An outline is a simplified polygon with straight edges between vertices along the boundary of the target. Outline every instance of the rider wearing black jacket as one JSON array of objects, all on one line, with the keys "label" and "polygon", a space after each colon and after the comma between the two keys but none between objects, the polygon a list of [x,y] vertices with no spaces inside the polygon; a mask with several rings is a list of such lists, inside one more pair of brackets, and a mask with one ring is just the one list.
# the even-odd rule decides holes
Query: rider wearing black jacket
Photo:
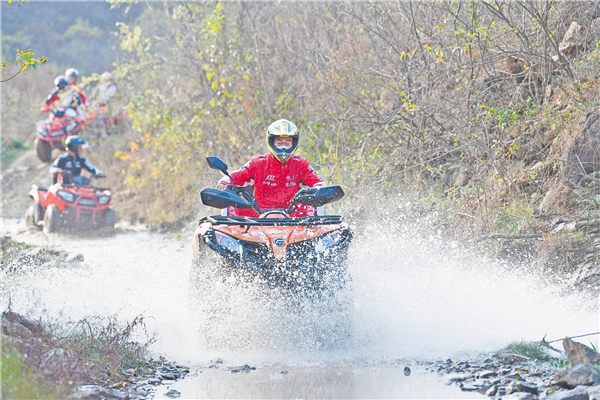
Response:
[{"label": "rider wearing black jacket", "polygon": [[83,167],[95,176],[101,177],[105,177],[105,174],[88,162],[80,155],[85,148],[89,147],[87,142],[79,136],[69,136],[65,142],[68,153],[62,155],[56,159],[50,169],[50,173],[53,174],[53,180],[56,184],[58,174],[63,173],[63,183],[73,183],[79,186],[86,186],[90,180],[80,175]]}]

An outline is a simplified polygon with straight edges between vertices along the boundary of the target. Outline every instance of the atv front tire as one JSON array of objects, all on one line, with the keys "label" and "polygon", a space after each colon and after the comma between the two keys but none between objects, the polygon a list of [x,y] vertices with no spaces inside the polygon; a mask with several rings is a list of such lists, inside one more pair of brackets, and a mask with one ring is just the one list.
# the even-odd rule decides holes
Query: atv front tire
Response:
[{"label": "atv front tire", "polygon": [[39,139],[41,138],[36,138],[35,142],[37,154],[41,161],[46,162],[50,162],[52,159],[52,147],[49,141],[43,140]]},{"label": "atv front tire", "polygon": [[45,234],[53,233],[58,231],[60,224],[60,212],[57,206],[53,205],[49,205],[44,214],[44,225],[43,230]]},{"label": "atv front tire", "polygon": [[26,222],[27,226],[32,226],[38,229],[42,226],[38,223],[44,220],[44,208],[38,203],[34,203],[36,204],[30,206],[27,211],[26,216]]},{"label": "atv front tire", "polygon": [[33,221],[34,206],[32,205],[33,206],[28,207],[25,218],[27,228],[28,227],[33,226],[35,225]]},{"label": "atv front tire", "polygon": [[105,210],[103,218],[104,226],[104,228],[110,229],[114,229],[115,223],[115,213],[113,208],[111,207],[110,207]]}]

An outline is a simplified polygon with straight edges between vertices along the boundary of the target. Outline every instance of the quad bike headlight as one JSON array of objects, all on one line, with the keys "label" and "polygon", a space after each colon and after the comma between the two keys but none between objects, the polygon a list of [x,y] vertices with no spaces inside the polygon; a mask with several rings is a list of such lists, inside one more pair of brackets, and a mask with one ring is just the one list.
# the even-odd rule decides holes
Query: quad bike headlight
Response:
[{"label": "quad bike headlight", "polygon": [[228,235],[222,233],[218,231],[214,231],[217,244],[221,247],[227,250],[240,256],[240,258],[243,254],[243,246],[240,241]]},{"label": "quad bike headlight", "polygon": [[110,200],[110,196],[102,195],[100,196],[98,196],[97,199],[99,205],[103,205],[107,204]]},{"label": "quad bike headlight", "polygon": [[322,252],[336,245],[340,238],[340,231],[335,231],[328,234],[321,236],[316,245],[314,249],[318,252]]},{"label": "quad bike headlight", "polygon": [[73,203],[76,197],[75,195],[69,192],[65,191],[58,191],[57,194],[59,197],[66,201],[66,202]]}]

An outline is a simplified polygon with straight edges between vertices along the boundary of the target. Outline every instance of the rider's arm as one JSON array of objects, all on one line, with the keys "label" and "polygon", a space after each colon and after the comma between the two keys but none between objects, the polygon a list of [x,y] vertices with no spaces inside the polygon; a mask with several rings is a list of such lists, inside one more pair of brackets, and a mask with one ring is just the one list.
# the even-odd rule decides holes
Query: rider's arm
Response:
[{"label": "rider's arm", "polygon": [[45,104],[49,106],[50,105],[55,101],[59,100],[58,93],[59,93],[59,89],[57,89],[49,95],[48,96],[45,102]]},{"label": "rider's arm", "polygon": [[65,159],[61,156],[56,159],[52,165],[50,169],[50,174],[55,174],[63,172],[63,169],[65,165]]},{"label": "rider's arm", "polygon": [[230,174],[235,182],[231,182],[231,180],[227,177],[222,178],[218,183],[217,187],[220,187],[233,184],[240,185],[240,186],[247,182],[250,182],[254,177],[254,165],[253,160],[248,161],[240,170],[235,171]]},{"label": "rider's arm", "polygon": [[94,175],[103,175],[103,173],[92,165],[91,163],[87,162],[84,158],[80,158],[80,161],[83,167],[84,168]]},{"label": "rider's arm", "polygon": [[314,170],[306,160],[303,160],[302,172],[301,179],[301,183],[310,187],[321,187],[325,185],[324,181],[321,178],[317,176]]}]

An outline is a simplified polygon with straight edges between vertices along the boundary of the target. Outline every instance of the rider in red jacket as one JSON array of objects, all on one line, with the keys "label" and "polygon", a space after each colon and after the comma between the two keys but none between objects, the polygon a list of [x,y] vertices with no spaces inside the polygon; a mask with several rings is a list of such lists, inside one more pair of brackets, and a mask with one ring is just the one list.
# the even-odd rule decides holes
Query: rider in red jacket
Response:
[{"label": "rider in red jacket", "polygon": [[[323,180],[316,175],[313,169],[305,158],[293,155],[299,144],[299,133],[297,127],[289,121],[282,119],[271,124],[267,131],[267,143],[271,152],[263,155],[255,156],[239,170],[231,173],[236,185],[254,184],[254,195],[261,210],[270,209],[288,208],[291,200],[302,186],[317,187],[325,185]],[[258,213],[254,209],[244,210],[229,207],[229,215],[248,216],[257,217]],[[315,215],[315,208],[307,206],[301,206],[290,216],[297,217]],[[233,182],[226,176],[217,184],[217,189],[223,190]]]},{"label": "rider in red jacket", "polygon": [[80,97],[83,105],[85,108],[87,105],[87,100],[83,92],[81,87],[77,83],[80,74],[78,70],[74,68],[70,68],[66,70],[65,75],[68,81],[68,85],[70,89],[74,90]]}]

